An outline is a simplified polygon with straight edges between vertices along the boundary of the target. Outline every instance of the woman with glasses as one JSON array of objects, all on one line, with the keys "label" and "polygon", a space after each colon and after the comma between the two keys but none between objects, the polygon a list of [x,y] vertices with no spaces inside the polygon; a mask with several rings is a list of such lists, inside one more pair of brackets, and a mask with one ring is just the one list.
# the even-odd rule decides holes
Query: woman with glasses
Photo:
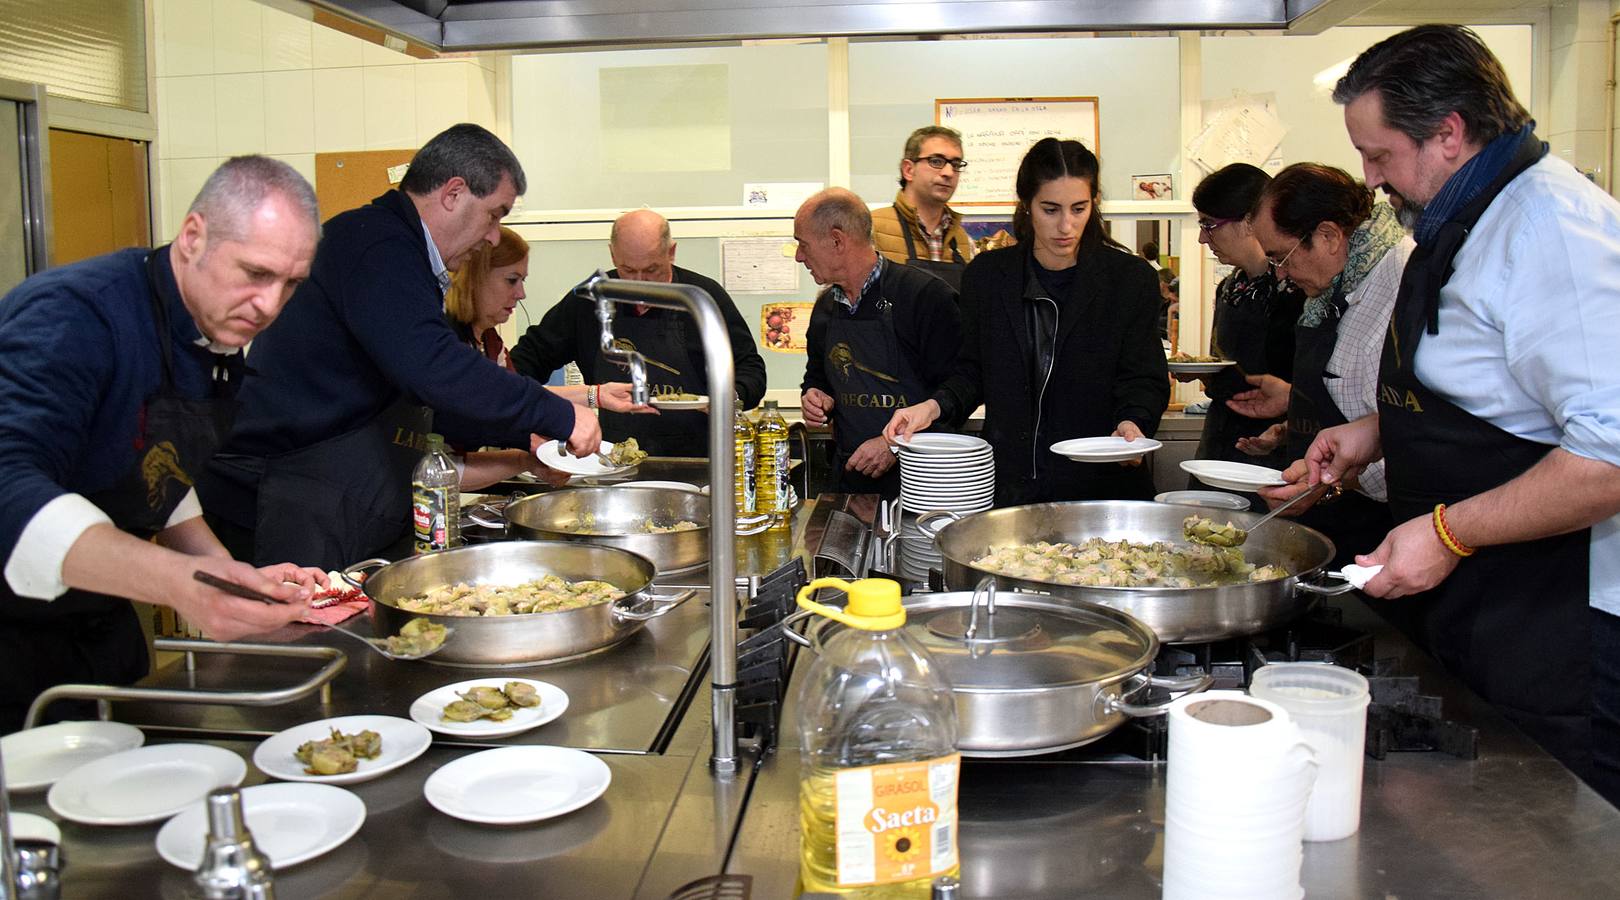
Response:
[{"label": "woman with glasses", "polygon": [[1051,445],[1064,439],[1112,435],[1132,440],[1153,435],[1170,398],[1166,361],[1156,325],[1161,299],[1156,275],[1147,262],[1105,234],[1097,207],[1100,171],[1096,156],[1078,142],[1046,138],[1029,149],[1016,175],[1015,245],[982,253],[966,268],[961,291],[963,343],[952,375],[929,399],[896,412],[884,432],[892,442],[940,421],[959,426],[982,402],[985,407],[984,436],[995,449],[996,507],[1057,500],[1140,499],[1154,495],[1151,473],[1138,459],[1127,463],[1079,463],[1050,452]]},{"label": "woman with glasses", "polygon": [[[1274,375],[1287,382],[1291,377],[1294,349],[1294,327],[1305,299],[1294,285],[1275,276],[1247,218],[1270,176],[1255,166],[1235,162],[1202,179],[1191,198],[1199,217],[1199,242],[1207,246],[1219,262],[1234,269],[1217,287],[1214,304],[1210,354],[1238,364],[1211,375],[1176,375],[1179,381],[1201,380],[1210,401],[1195,458],[1240,461],[1279,468],[1288,465],[1281,447],[1282,415],[1251,417],[1229,408],[1226,401],[1252,387],[1243,376]],[[1193,478],[1193,487],[1203,486]]]},{"label": "woman with glasses", "polygon": [[[1286,456],[1299,461],[1320,429],[1361,418],[1377,409],[1377,383],[1383,343],[1406,262],[1415,245],[1388,204],[1375,202],[1374,192],[1342,170],[1313,162],[1288,166],[1263,188],[1250,222],[1278,277],[1292,281],[1307,297],[1296,328],[1293,370],[1290,381],[1274,375],[1250,376],[1255,389],[1237,395],[1227,405],[1241,414],[1258,417],[1286,414]],[[1338,566],[1377,546],[1392,526],[1381,464],[1365,469],[1352,489],[1319,501],[1303,500],[1288,511],[1333,538],[1339,554],[1331,565]],[[1273,507],[1307,489],[1302,476],[1286,486],[1262,489],[1261,494]]]}]

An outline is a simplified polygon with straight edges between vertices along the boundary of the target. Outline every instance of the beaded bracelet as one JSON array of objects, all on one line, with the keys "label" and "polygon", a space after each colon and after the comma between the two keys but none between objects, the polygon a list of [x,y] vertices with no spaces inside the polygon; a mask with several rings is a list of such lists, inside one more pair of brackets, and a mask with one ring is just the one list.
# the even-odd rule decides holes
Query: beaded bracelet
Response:
[{"label": "beaded bracelet", "polygon": [[1475,548],[1468,547],[1457,540],[1450,530],[1444,515],[1445,503],[1435,505],[1433,516],[1433,521],[1436,532],[1444,545],[1456,556],[1464,558],[1471,556],[1476,552]]}]

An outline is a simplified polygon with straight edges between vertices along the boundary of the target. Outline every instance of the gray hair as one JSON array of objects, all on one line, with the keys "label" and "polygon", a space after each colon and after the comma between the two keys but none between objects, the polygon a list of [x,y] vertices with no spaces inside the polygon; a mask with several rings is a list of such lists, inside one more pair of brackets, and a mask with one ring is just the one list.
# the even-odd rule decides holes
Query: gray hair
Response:
[{"label": "gray hair", "polygon": [[898,180],[901,188],[905,188],[908,182],[903,173],[903,162],[909,160],[915,160],[920,152],[923,142],[930,138],[942,138],[955,143],[959,150],[963,147],[962,137],[959,131],[945,126],[933,125],[919,128],[913,131],[904,145],[900,176]]},{"label": "gray hair", "polygon": [[428,141],[414,156],[400,185],[401,191],[418,196],[429,194],[455,177],[461,177],[476,197],[487,197],[498,188],[503,177],[510,177],[519,195],[526,193],[526,178],[520,163],[511,149],[491,132],[475,124],[461,123],[448,128]]},{"label": "gray hair", "polygon": [[828,234],[835,228],[848,236],[870,245],[873,239],[873,226],[871,213],[866,203],[849,190],[835,187],[827,189],[812,197],[807,203],[811,205],[807,219],[818,234]]},{"label": "gray hair", "polygon": [[210,175],[188,209],[188,214],[197,213],[206,223],[211,241],[242,241],[248,238],[251,218],[271,194],[280,194],[307,218],[317,240],[321,229],[316,194],[308,181],[287,163],[259,155],[248,155],[230,158]]},{"label": "gray hair", "polygon": [[1384,124],[1421,144],[1434,135],[1440,124],[1453,110],[1463,119],[1467,140],[1483,145],[1504,134],[1519,131],[1531,118],[1514,96],[1503,67],[1474,31],[1459,25],[1425,25],[1403,31],[1376,44],[1360,54],[1336,85],[1332,96],[1336,104],[1347,105],[1369,91],[1377,91],[1381,99]]}]

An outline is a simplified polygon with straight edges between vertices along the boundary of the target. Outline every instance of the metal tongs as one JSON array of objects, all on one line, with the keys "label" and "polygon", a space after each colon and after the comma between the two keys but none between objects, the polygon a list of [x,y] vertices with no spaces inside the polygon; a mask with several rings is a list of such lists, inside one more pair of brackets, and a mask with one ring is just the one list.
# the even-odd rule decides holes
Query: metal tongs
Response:
[{"label": "metal tongs", "polygon": [[[417,654],[399,653],[391,650],[387,639],[367,637],[336,624],[327,624],[326,627],[354,638],[376,652],[390,659],[407,661],[421,659],[436,653],[446,645],[454,629],[447,627],[444,641],[428,650]],[[272,605],[284,605],[282,601],[251,588],[213,575],[207,572],[199,570],[194,572],[194,579],[231,595]]]}]

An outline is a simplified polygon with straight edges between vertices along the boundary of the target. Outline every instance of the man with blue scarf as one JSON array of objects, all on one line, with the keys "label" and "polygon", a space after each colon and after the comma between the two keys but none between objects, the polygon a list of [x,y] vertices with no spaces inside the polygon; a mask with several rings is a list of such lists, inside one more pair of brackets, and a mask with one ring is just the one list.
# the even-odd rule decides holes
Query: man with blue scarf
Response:
[{"label": "man with blue scarf", "polygon": [[1397,528],[1358,562],[1385,566],[1365,589],[1374,597],[1406,597],[1395,609],[1426,648],[1560,760],[1613,802],[1620,802],[1620,205],[1563,161],[1548,154],[1498,62],[1473,32],[1458,26],[1428,25],[1397,34],[1362,53],[1335,88],[1351,140],[1362,157],[1367,183],[1399,195],[1418,244],[1404,272],[1380,367],[1378,412],[1321,434],[1306,454],[1312,479],[1334,480],[1382,455]]}]

